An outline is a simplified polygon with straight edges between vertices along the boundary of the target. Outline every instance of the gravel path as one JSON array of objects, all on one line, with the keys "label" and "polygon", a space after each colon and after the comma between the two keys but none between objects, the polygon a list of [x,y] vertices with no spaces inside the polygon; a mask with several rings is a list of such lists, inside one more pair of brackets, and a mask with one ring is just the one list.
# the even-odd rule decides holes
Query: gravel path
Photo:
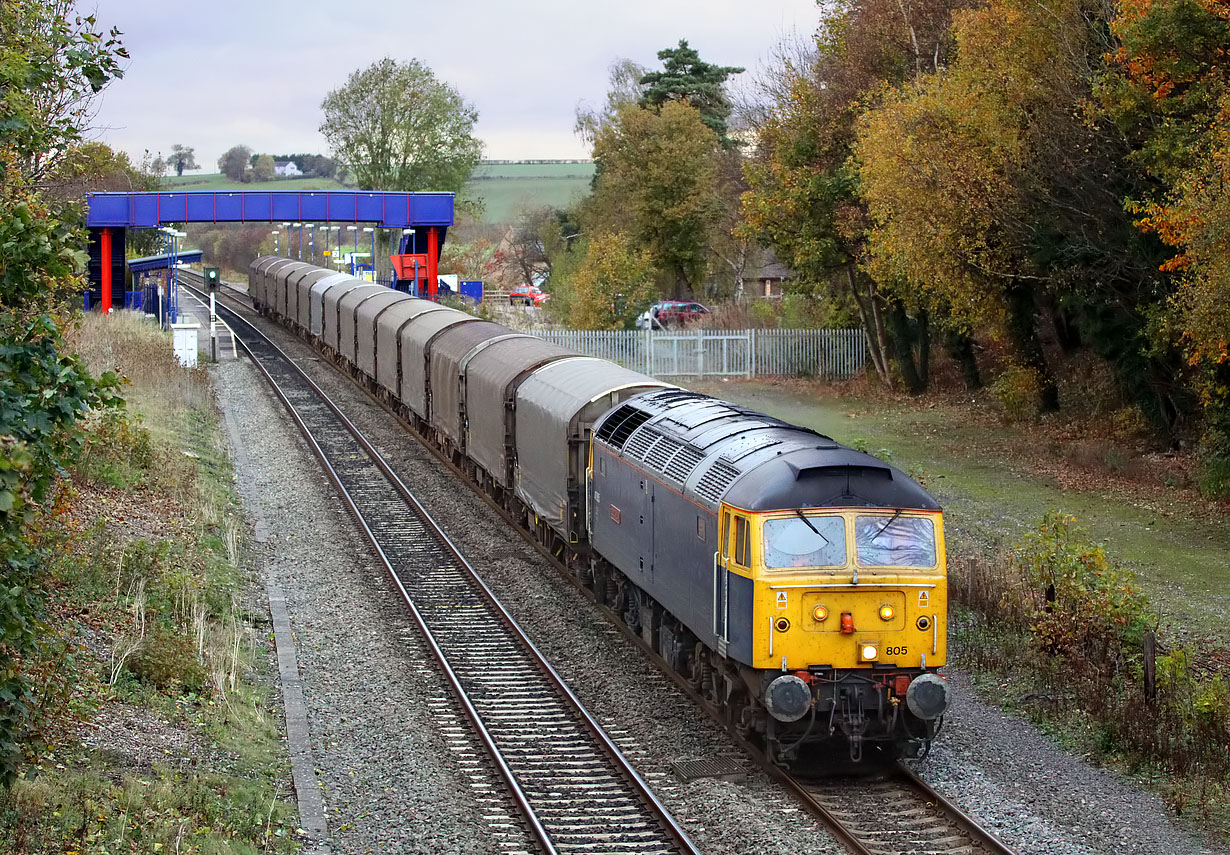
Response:
[{"label": "gravel path", "polygon": [[[274,336],[342,406],[444,527],[596,717],[603,722],[696,842],[708,853],[840,852],[840,848],[769,781],[742,759],[740,750],[553,568],[362,393],[283,330]],[[272,544],[282,556],[278,561],[300,638],[301,656],[331,822],[353,824],[343,843],[380,839],[363,812],[415,825],[430,815],[429,828],[404,831],[404,840],[436,840],[428,835],[465,814],[466,791],[461,771],[447,756],[437,725],[420,712],[438,685],[415,638],[389,640],[405,622],[396,609],[379,604],[389,594],[352,532],[350,522],[285,422],[267,415],[250,420],[254,459],[288,444],[298,449],[296,462],[273,466],[257,461],[255,479],[263,496],[262,515],[283,525],[300,521],[287,540]],[[1172,824],[1158,799],[1068,754],[1025,723],[977,701],[960,671],[951,671],[956,703],[936,748],[918,767],[923,776],[1022,853],[1215,853]],[[701,780],[683,784],[673,778],[671,763],[700,758],[734,758],[747,773],[743,782]],[[249,411],[269,408],[249,368],[237,365],[232,378],[223,377],[224,398]],[[398,744],[422,766],[413,777],[398,771],[380,751],[385,744]],[[341,679],[351,686],[345,691],[331,682]]]}]

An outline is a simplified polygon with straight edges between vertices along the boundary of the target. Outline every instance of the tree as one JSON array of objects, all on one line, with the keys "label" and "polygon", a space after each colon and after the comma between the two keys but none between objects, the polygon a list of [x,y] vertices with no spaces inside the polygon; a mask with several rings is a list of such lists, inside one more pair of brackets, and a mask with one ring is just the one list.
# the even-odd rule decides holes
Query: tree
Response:
[{"label": "tree", "polygon": [[633,105],[618,109],[613,122],[602,130],[594,144],[593,155],[600,172],[593,195],[582,205],[581,220],[585,232],[623,232],[649,253],[655,267],[667,278],[666,291],[675,298],[689,298],[704,282],[710,256],[710,242],[722,211],[718,193],[717,140],[696,109],[680,101],[668,101],[658,114]]},{"label": "tree", "polygon": [[80,421],[86,410],[116,405],[114,376],[93,380],[77,358],[66,352],[59,320],[70,319],[81,298],[84,233],[74,226],[74,209],[45,199],[35,188],[80,143],[90,107],[89,98],[120,73],[119,58],[127,56],[114,29],[109,36],[96,30],[95,18],[75,16],[73,3],[38,0],[12,0],[0,5],[0,102],[5,121],[0,122],[0,281],[0,341],[0,615],[0,786],[11,787],[25,758],[39,750],[42,681],[55,669],[48,639],[56,631],[43,623],[51,585],[48,555],[37,537],[60,473],[82,445]]},{"label": "tree", "polygon": [[252,152],[248,146],[240,144],[229,149],[218,159],[218,168],[221,173],[232,180],[238,182],[244,182],[249,180],[248,172],[250,159]]},{"label": "tree", "polygon": [[724,148],[735,144],[727,135],[727,121],[731,113],[732,106],[724,90],[724,84],[730,76],[745,71],[740,67],[718,66],[702,61],[697,51],[689,47],[687,40],[680,40],[676,48],[662,49],[657,55],[664,65],[664,71],[647,73],[638,80],[644,91],[639,103],[643,107],[657,111],[670,101],[683,101],[696,109],[704,122],[717,136]]},{"label": "tree", "polygon": [[17,160],[16,167],[27,180],[38,182],[81,137],[93,114],[95,100],[110,80],[123,76],[120,61],[129,55],[119,40],[119,31],[113,27],[109,32],[98,31],[96,17],[76,15],[76,0],[46,0],[42,2],[13,1],[0,5],[0,42],[8,59],[0,71],[0,111],[3,115],[4,136]]},{"label": "tree", "polygon": [[[857,171],[849,164],[858,116],[876,101],[882,91],[943,67],[953,51],[949,31],[952,11],[966,0],[939,0],[907,4],[891,0],[848,1],[837,4],[823,20],[809,51],[789,43],[776,51],[776,64],[755,83],[766,103],[743,111],[757,130],[757,145],[744,166],[749,190],[743,197],[744,231],[770,247],[800,278],[802,286],[814,291],[835,280],[844,282],[867,331],[871,362],[884,383],[894,382],[889,360],[895,353],[902,378],[918,377],[917,388],[926,383],[926,374],[900,361],[911,352],[911,342],[893,343],[893,335],[911,331],[908,323],[889,324],[890,302],[886,285],[862,269],[869,223]],[[916,299],[909,306],[916,313],[924,310]],[[906,310],[899,300],[895,310]]]},{"label": "tree", "polygon": [[596,236],[590,240],[586,253],[571,283],[573,289],[570,322],[577,329],[618,329],[629,328],[638,314],[655,298],[655,271],[649,253],[642,249],[637,249],[627,236],[615,232]]},{"label": "tree", "polygon": [[642,66],[628,59],[617,59],[608,68],[608,90],[603,108],[600,111],[578,105],[574,130],[581,139],[592,145],[602,131],[606,130],[615,120],[620,109],[636,104],[643,94],[640,82],[646,71]]},{"label": "tree", "polygon": [[1147,0],[1123,6],[1111,27],[1120,42],[1109,74],[1103,76],[1098,95],[1131,144],[1130,158],[1154,180],[1131,204],[1144,231],[1158,236],[1169,247],[1171,255],[1161,266],[1177,275],[1177,288],[1167,308],[1165,330],[1183,346],[1204,414],[1205,488],[1214,495],[1230,496],[1230,252],[1230,203],[1225,189],[1230,183],[1230,72],[1225,61],[1226,44],[1230,44],[1230,12],[1224,4],[1202,0]]},{"label": "tree", "polygon": [[257,181],[267,181],[272,180],[275,174],[275,163],[273,157],[267,153],[256,156],[255,161],[252,167],[252,180]]},{"label": "tree", "polygon": [[342,87],[329,93],[322,103],[323,119],[320,128],[334,156],[352,171],[361,190],[434,190],[461,193],[482,155],[482,144],[473,134],[478,112],[453,87],[437,78],[431,70],[415,59],[401,64],[388,57],[363,70],[352,73]]},{"label": "tree", "polygon": [[166,158],[166,162],[170,167],[175,169],[177,176],[182,176],[186,169],[190,170],[200,168],[195,160],[194,148],[190,147],[186,147],[180,144],[173,144],[171,154]]}]

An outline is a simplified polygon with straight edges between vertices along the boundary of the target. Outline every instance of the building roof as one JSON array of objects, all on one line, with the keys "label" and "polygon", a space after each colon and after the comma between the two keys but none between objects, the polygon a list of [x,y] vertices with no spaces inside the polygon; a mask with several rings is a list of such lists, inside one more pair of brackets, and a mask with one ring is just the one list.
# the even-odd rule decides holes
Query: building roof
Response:
[{"label": "building roof", "polygon": [[[164,269],[169,266],[171,256],[167,254],[128,259],[127,263],[129,268],[132,272],[143,272],[151,270]],[[178,261],[184,263],[199,263],[202,259],[202,250],[185,250],[180,252],[175,256]]]},{"label": "building roof", "polygon": [[753,250],[744,268],[743,280],[759,280],[770,279],[777,280],[794,279],[795,273],[779,260],[771,248],[758,248]]}]

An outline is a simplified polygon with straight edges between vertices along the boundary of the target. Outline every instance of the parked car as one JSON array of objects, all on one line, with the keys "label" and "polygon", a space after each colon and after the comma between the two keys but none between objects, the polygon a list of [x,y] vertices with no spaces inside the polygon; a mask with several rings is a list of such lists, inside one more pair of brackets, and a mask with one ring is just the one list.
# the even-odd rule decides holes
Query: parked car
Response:
[{"label": "parked car", "polygon": [[509,295],[509,301],[510,305],[540,306],[551,297],[536,286],[517,286],[510,290]]},{"label": "parked car", "polygon": [[711,312],[708,308],[699,303],[679,301],[660,301],[652,306],[638,317],[635,324],[637,329],[662,329],[673,326],[681,327],[698,320]]}]

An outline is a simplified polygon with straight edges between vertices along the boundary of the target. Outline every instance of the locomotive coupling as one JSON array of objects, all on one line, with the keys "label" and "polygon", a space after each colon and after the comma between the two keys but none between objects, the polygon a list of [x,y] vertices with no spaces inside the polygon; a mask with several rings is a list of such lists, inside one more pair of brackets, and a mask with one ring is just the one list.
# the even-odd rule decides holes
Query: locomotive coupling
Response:
[{"label": "locomotive coupling", "polygon": [[950,704],[950,691],[947,682],[933,673],[924,673],[915,678],[910,684],[906,694],[906,702],[910,711],[921,720],[930,721],[942,716]]},{"label": "locomotive coupling", "polygon": [[807,683],[795,674],[786,674],[778,677],[770,683],[765,692],[765,707],[774,718],[783,722],[793,722],[802,718],[811,709],[812,693]]}]

